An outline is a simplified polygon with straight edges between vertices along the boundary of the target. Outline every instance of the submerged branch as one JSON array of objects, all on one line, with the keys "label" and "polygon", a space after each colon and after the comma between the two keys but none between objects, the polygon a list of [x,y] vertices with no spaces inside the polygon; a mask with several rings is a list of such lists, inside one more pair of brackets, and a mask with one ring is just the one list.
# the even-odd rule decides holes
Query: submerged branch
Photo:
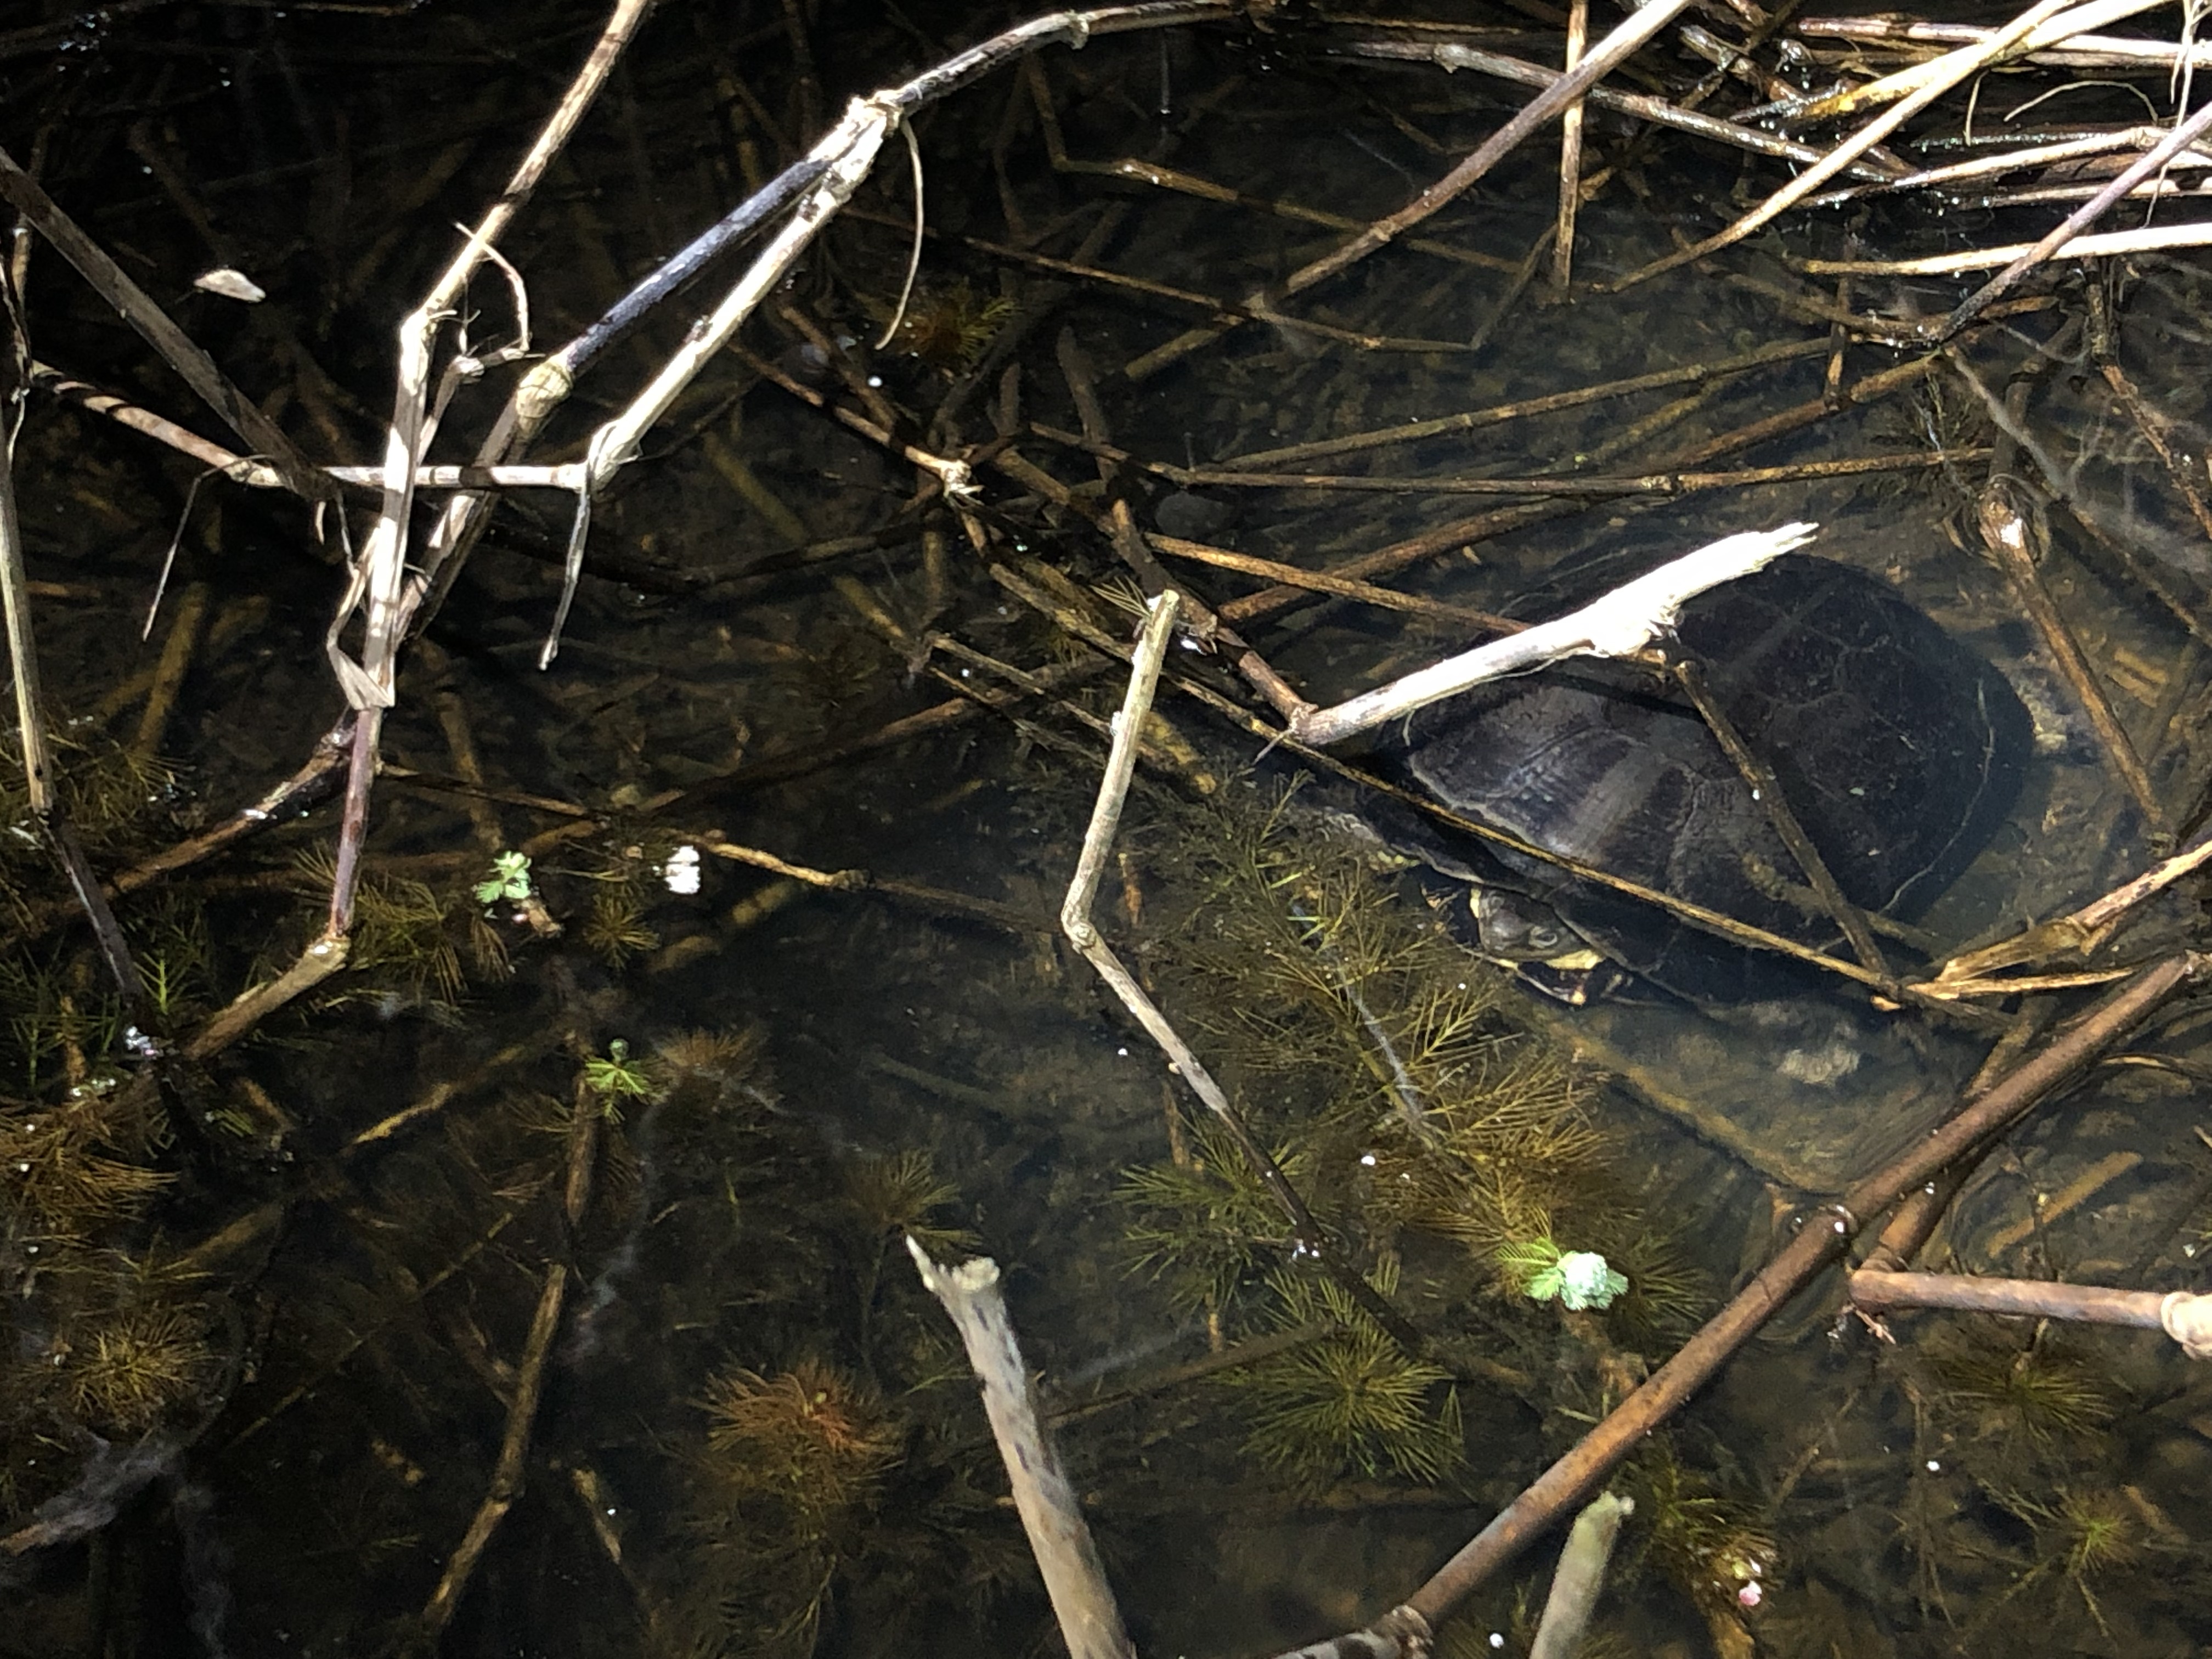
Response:
[{"label": "submerged branch", "polygon": [[905,1240],[925,1287],[940,1302],[957,1328],[982,1389],[984,1403],[1021,1520],[1072,1659],[1134,1659],[1134,1652],[1079,1504],[1038,1415],[1026,1370],[1000,1294],[996,1262],[982,1257],[950,1267],[936,1262],[910,1235]]},{"label": "submerged branch", "polygon": [[2165,1293],[2041,1281],[1923,1273],[1893,1272],[1863,1267],[1849,1275],[1848,1288],[1851,1306],[1872,1312],[1897,1309],[1940,1309],[2164,1330],[2193,1359],[2212,1359],[2212,1296],[2179,1291]]}]

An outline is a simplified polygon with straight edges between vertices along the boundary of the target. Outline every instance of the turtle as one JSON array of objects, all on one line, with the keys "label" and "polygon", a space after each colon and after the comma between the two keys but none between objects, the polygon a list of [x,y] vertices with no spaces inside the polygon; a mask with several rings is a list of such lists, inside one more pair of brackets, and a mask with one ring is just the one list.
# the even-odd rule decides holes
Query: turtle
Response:
[{"label": "turtle", "polygon": [[[1846,897],[1863,910],[1910,922],[1945,891],[1990,841],[2015,802],[2033,742],[2031,718],[2003,675],[1882,581],[1837,561],[1794,553],[1687,603],[1668,648],[1701,665],[1711,699],[1775,775],[1783,796]],[[1838,933],[1740,770],[1697,713],[1646,669],[1579,659],[1423,707],[1398,725],[1376,759],[1407,788],[1504,834],[1820,949],[1834,948]],[[1368,817],[1384,840],[1471,893],[1446,907],[1456,930],[1480,952],[1522,966],[1537,987],[1574,1001],[1625,972],[1694,1002],[1735,1003],[1789,988],[1788,959],[1731,945],[1651,905],[1395,805]],[[1597,958],[1616,971],[1589,977]]]}]

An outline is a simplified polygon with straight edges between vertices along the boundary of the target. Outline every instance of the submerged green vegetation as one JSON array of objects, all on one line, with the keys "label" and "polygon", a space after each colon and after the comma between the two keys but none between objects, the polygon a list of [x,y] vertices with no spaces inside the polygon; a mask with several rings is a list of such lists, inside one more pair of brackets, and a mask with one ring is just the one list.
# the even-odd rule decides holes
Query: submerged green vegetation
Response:
[{"label": "submerged green vegetation", "polygon": [[[1899,240],[1878,200],[1599,293],[1771,170],[1593,109],[1579,276],[1542,305],[1558,151],[1534,146],[1347,281],[1276,292],[1497,129],[1500,92],[1476,76],[1343,56],[1346,19],[1266,5],[1054,47],[911,115],[758,312],[593,502],[588,538],[526,487],[501,495],[483,544],[417,617],[368,793],[267,794],[348,751],[332,628],[371,495],[311,513],[49,392],[69,375],[221,439],[168,369],[27,228],[9,269],[33,273],[21,307],[40,377],[9,405],[64,812],[112,886],[130,962],[102,953],[0,733],[0,1654],[902,1659],[1051,1650],[1049,1614],[964,1354],[903,1242],[998,1261],[1034,1384],[1141,1651],[1233,1659],[1352,1629],[1399,1598],[1662,1365],[1884,1133],[1887,1065],[1917,1135],[1997,1024],[2094,993],[1987,995],[1933,1017],[1856,984],[1703,1015],[1668,1004],[1715,1092],[1756,1097],[1786,1077],[1802,1115],[1646,1111],[1651,987],[1548,1017],[1346,826],[1349,781],[1277,790],[1265,669],[1328,696],[1453,651],[1618,561],[1754,524],[1818,519],[1826,553],[1882,577],[2031,692],[2042,745],[1966,915],[2046,917],[2195,835],[2212,776],[2200,502],[2159,501],[2169,458],[2202,455],[2203,271],[2166,255],[2070,274],[1916,360],[1899,331],[1934,315],[1941,283],[1808,275],[1838,240]],[[2212,1404],[2203,1379],[2142,1334],[1948,1316],[1844,1316],[1832,1277],[1784,1310],[1611,1478],[1633,1505],[1587,1658],[1931,1659],[1960,1652],[2178,1656],[2206,1647]],[[374,461],[390,404],[393,323],[473,222],[606,8],[132,6],[0,33],[9,149],[312,463]],[[438,464],[465,458],[528,362],[502,362],[517,295],[551,356],[658,258],[788,170],[854,91],[888,83],[996,24],[975,6],[659,8],[434,351]],[[2196,1283],[2212,1241],[2198,1125],[2203,1002],[2010,1138],[1926,1265],[2130,1285]],[[1069,949],[1054,922],[1118,706],[1131,625],[1164,581],[1231,623],[1176,641],[1096,914],[1125,962],[1227,1090],[1235,1123],[1213,1117]],[[2045,645],[1975,548],[1984,489],[2018,490],[2039,562],[2159,794],[2124,800]],[[1525,1654],[1552,1571],[1553,1536],[1502,1571],[1438,1632],[1449,1659]],[[592,432],[685,324],[670,316],[615,343],[533,458],[592,454]],[[366,824],[342,968],[286,1000],[258,999],[320,939],[332,916],[338,826]],[[1831,36],[1782,63],[1804,88],[1905,48]],[[2193,876],[2103,966],[2203,933]],[[233,259],[270,286],[251,309],[191,274]],[[1395,588],[1293,595],[1281,562]],[[2156,599],[2132,561],[2146,546],[2185,554]],[[1954,250],[1975,215],[1953,207],[1910,232]],[[2125,366],[2170,429],[2106,398]],[[1911,961],[1978,928],[1923,917]]]},{"label": "submerged green vegetation", "polygon": [[[1190,1124],[1172,1158],[1132,1167],[1120,1184],[1128,1267],[1205,1322],[1218,1347],[1304,1332],[1297,1345],[1227,1370],[1211,1388],[1255,1472],[1313,1500],[1348,1479],[1453,1487],[1480,1473],[1469,1456],[1468,1417],[1495,1415],[1501,1394],[1546,1410],[1563,1367],[1572,1392],[1598,1406],[1612,1397],[1701,1306],[1699,1279],[1619,1170],[1619,1151],[1587,1111],[1591,1081],[1520,1019],[1499,970],[1470,957],[1401,891],[1387,864],[1305,809],[1295,792],[1261,801],[1245,786],[1168,816],[1148,841],[1149,859],[1176,899],[1148,939],[1145,956],[1276,1164],[1305,1197],[1347,1261],[1425,1334],[1419,1352],[1382,1328],[1297,1244],[1279,1202],[1220,1125]],[[1561,1262],[1558,1237],[1604,1255],[1595,1293],[1567,1300],[1567,1319],[1532,1295],[1532,1280]]]}]

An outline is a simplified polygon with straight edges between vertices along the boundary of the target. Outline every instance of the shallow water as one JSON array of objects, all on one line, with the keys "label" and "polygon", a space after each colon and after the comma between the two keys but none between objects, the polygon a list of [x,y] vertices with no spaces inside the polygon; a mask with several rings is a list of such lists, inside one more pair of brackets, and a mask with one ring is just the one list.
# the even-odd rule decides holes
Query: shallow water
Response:
[{"label": "shallow water", "polygon": [[[1085,659],[995,583],[952,524],[903,516],[915,471],[733,360],[716,364],[600,507],[559,659],[534,668],[557,593],[567,507],[526,497],[475,558],[410,663],[378,786],[368,908],[349,996],[290,1011],[179,1085],[182,1130],[114,1149],[178,1176],[156,1209],[69,1245],[189,1249],[244,1215],[267,1214],[209,1278],[179,1289],[126,1285],[113,1265],[41,1281],[14,1218],[9,1525],[92,1467],[90,1443],[59,1432],[72,1413],[109,1443],[190,1431],[167,1480],[18,1570],[26,1615],[0,1652],[165,1655],[380,1651],[433,1596],[493,1476],[533,1307],[557,1264],[568,1288],[524,1485],[460,1598],[441,1650],[455,1655],[1024,1650],[1050,1644],[970,1383],[896,1225],[998,1261],[1048,1401],[1081,1406],[1094,1389],[1146,1385],[1060,1436],[1142,1652],[1258,1655],[1353,1626],[1403,1597],[1785,1239],[1807,1206],[1940,1118],[1992,1040],[1981,1024],[1889,1013],[1844,984],[1722,1012],[1633,997],[1570,1011],[1485,977],[1484,1054],[1576,1056],[1559,1121],[1586,1119],[1602,1143],[1583,1202],[1637,1210],[1680,1257],[1688,1286],[1672,1321],[1637,1328],[1500,1293],[1491,1254],[1408,1219],[1362,1168],[1391,1169],[1390,1117],[1314,1027],[1264,1032],[1281,1063],[1253,1057],[1258,981],[1218,972],[1235,902],[1214,857],[1255,822],[1292,769],[1180,692],[1100,902],[1112,935],[1455,1378],[1415,1389],[1425,1430],[1455,1413],[1461,1462],[1407,1471],[1356,1455],[1301,1482],[1254,1453],[1275,1396],[1220,1380],[1154,1387],[1167,1369],[1269,1334],[1315,1277],[1264,1206],[1207,1218],[1211,1236],[1257,1240],[1223,1295],[1132,1266],[1138,1208],[1115,1196],[1200,1115],[1054,924],[1104,745],[1061,704],[946,716],[915,740],[855,747],[888,724],[995,681],[975,657],[921,649],[929,630],[1036,673]],[[1095,478],[1063,340],[1094,365],[1110,441],[1144,460],[1235,465],[1239,456],[1804,343],[1806,356],[1728,378],[1604,398],[1547,416],[1315,460],[1315,470],[1381,478],[1775,466],[1917,449],[1939,410],[1909,396],[1849,408],[1742,453],[1695,453],[1709,439],[1822,394],[1826,324],[1789,320],[1776,290],[1828,303],[1783,257],[1832,250],[1832,221],[1614,295],[1500,311],[1553,210],[1549,142],[1536,145],[1403,245],[1302,301],[1298,315],[1353,332],[1480,349],[1366,349],[1331,334],[1250,322],[1190,357],[1133,379],[1127,366],[1212,308],[1114,289],[991,250],[1046,253],[1233,301],[1335,243],[1311,222],[1101,177],[1054,171],[1036,99],[1048,94],[1067,156],[1137,157],[1362,220],[1399,204],[1496,126],[1503,94],[1468,76],[1329,61],[1292,38],[1176,30],[1040,58],[1042,82],[1002,70],[919,123],[931,224],[919,300],[926,349],[860,351],[870,390],[929,422],[962,375],[977,384],[955,418],[957,441],[1021,434],[1021,453],[1071,489]],[[1600,1626],[1619,1651],[2169,1653],[2210,1642],[2197,1500],[2212,1461],[2212,1395],[2139,1332],[2079,1334],[1903,1315],[1892,1348],[1839,1320],[1832,1277],[1789,1308],[1638,1463],[1645,1521],[1628,1534]],[[377,454],[392,328],[492,191],[598,26],[575,9],[385,16],[156,8],[61,54],[1,60],[5,143],[20,160],[47,133],[52,193],[317,457]],[[1982,860],[1920,925],[1948,946],[2070,909],[2140,869],[2165,845],[2102,763],[2094,736],[1939,470],[1622,498],[1495,532],[1486,497],[1216,487],[1208,537],[1309,567],[1455,525],[1438,555],[1376,580],[1498,610],[1544,590],[1564,563],[1626,550],[1642,563],[1741,528],[1819,522],[1820,549],[1892,583],[2010,677],[2037,716],[2039,748],[2021,805]],[[183,596],[201,592],[205,638],[150,739],[175,781],[142,780],[95,840],[105,868],[255,798],[329,727],[339,702],[322,635],[341,582],[304,514],[210,483],[192,496],[164,622],[135,637],[196,466],[111,423],[38,402],[17,449],[47,694],[58,712],[98,715],[102,698],[156,662]],[[563,339],[777,165],[788,142],[852,92],[938,57],[964,16],[825,7],[807,27],[820,86],[802,91],[779,9],[666,9],[504,248],[528,280],[539,346]],[[2188,1002],[2061,1102],[2039,1113],[1971,1181],[1923,1263],[2161,1289],[2201,1284],[2203,1011]],[[2209,775],[2204,654],[2105,548],[2052,511],[2046,574],[2144,750],[2173,829],[2193,831]],[[124,908],[140,950],[187,979],[178,1030],[267,975],[320,925],[314,873],[295,861],[328,847],[328,805]],[[2086,516],[2201,576],[2201,543],[2100,382],[2063,367],[2028,406]],[[1738,184],[1734,160],[1595,125],[1623,180],[1585,210],[1577,273],[1623,273],[1719,220]],[[1317,702],[1429,660],[1466,630],[1329,601],[1242,624],[1252,644]],[[896,300],[910,187],[896,152],[784,295],[864,348]],[[58,1396],[119,1299],[189,1311],[206,1355],[157,1426]],[[984,480],[994,553],[1099,624],[1127,629],[1103,591],[1129,584],[1079,514],[998,475]],[[38,355],[185,419],[193,412],[46,249],[28,289]],[[2163,263],[2126,291],[2122,362],[2184,422],[2200,419],[2202,275]],[[698,295],[617,348],[540,452],[578,446],[681,337]],[[662,1069],[596,1129],[590,1202],[564,1220],[586,1060],[619,1042]],[[511,974],[478,961],[468,893],[498,850],[526,845],[557,939],[492,908]],[[1451,1653],[1524,1650],[1549,1545],[1486,1588],[1444,1634]],[[99,996],[92,961],[65,928],[13,951],[12,1016]],[[813,885],[717,855],[685,895],[662,873],[682,846],[757,850],[922,892]],[[2118,958],[2136,961],[2201,933],[2192,892],[2156,906]],[[1988,331],[1965,349],[1999,389],[2054,314]],[[1935,310],[1960,291],[1933,281],[1858,283],[1860,311]],[[1906,210],[1859,231],[1914,249],[2011,222],[1930,226]],[[208,264],[236,264],[270,291],[252,310],[191,289]],[[1425,938],[1412,886],[1372,877],[1358,902]],[[56,1109],[57,1038],[8,1110],[19,1125]],[[462,392],[444,441],[459,455],[506,383]],[[1119,702],[1118,665],[1076,681],[1067,700],[1096,721]],[[789,323],[764,319],[745,342],[771,363],[795,361]],[[505,296],[479,283],[471,339],[507,328]],[[129,743],[139,697],[73,729]],[[1176,565],[1218,605],[1257,580]],[[1242,695],[1218,661],[1174,657],[1200,684]],[[1758,1606],[1711,1573],[1755,1559]],[[60,890],[19,858],[7,878],[45,902]],[[1901,360],[1854,345],[1846,384]],[[441,787],[479,763],[495,799]],[[1169,485],[1132,475],[1141,520]]]}]

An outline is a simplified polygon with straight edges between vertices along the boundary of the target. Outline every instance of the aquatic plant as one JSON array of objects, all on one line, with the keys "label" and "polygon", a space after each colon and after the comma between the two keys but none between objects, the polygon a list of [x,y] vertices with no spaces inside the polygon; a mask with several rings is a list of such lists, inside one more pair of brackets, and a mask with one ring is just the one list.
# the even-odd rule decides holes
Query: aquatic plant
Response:
[{"label": "aquatic plant", "polygon": [[692,1030],[660,1040],[655,1046],[655,1056],[672,1087],[704,1081],[724,1088],[755,1082],[764,1066],[764,1041],[760,1030]]},{"label": "aquatic plant", "polygon": [[[1250,1426],[1243,1444],[1249,1455],[1305,1489],[1317,1489],[1355,1469],[1370,1477],[1389,1474],[1428,1484],[1442,1482],[1458,1468],[1464,1455],[1464,1432],[1456,1392],[1441,1367],[1407,1355],[1396,1340],[1373,1325],[1345,1291],[1331,1281],[1283,1272],[1268,1281],[1277,1302],[1271,1322],[1285,1331],[1324,1322],[1328,1334],[1289,1352],[1229,1375],[1224,1384],[1237,1399]],[[1373,1276],[1376,1289],[1387,1296],[1396,1291],[1395,1267],[1388,1266]]]},{"label": "aquatic plant", "polygon": [[531,896],[533,890],[531,875],[531,860],[527,854],[514,851],[503,851],[494,857],[489,878],[477,881],[472,890],[477,903],[489,907],[503,900],[519,902]]},{"label": "aquatic plant", "polygon": [[976,1237],[967,1228],[932,1221],[933,1213],[958,1200],[958,1189],[939,1177],[928,1152],[910,1148],[889,1157],[863,1156],[849,1161],[842,1171],[844,1196],[851,1212],[871,1240],[887,1240],[901,1236],[912,1237],[936,1255],[974,1248]]},{"label": "aquatic plant", "polygon": [[701,1402],[709,1419],[706,1443],[715,1461],[713,1472],[730,1487],[782,1498],[799,1514],[815,1515],[840,1510],[862,1498],[897,1455],[901,1436],[880,1401],[866,1386],[818,1359],[803,1358],[772,1376],[738,1365],[711,1380]]},{"label": "aquatic plant", "polygon": [[[1177,1306],[1197,1311],[1219,1310],[1243,1285],[1261,1276],[1288,1245],[1288,1228],[1280,1206],[1224,1130],[1208,1121],[1192,1127],[1188,1163],[1163,1162],[1125,1170],[1115,1196],[1132,1214],[1123,1228],[1132,1268],[1158,1279]],[[1286,1143],[1272,1149],[1275,1162],[1295,1183],[1306,1176],[1311,1162],[1304,1150]]]},{"label": "aquatic plant", "polygon": [[648,1062],[633,1058],[628,1042],[617,1036],[609,1042],[605,1054],[588,1056],[584,1061],[580,1076],[584,1086],[600,1099],[602,1113],[611,1121],[619,1121],[624,1103],[652,1100],[663,1091]]},{"label": "aquatic plant", "polygon": [[[878,1335],[876,1316],[888,1260],[905,1261],[900,1238],[911,1238],[938,1258],[974,1249],[976,1237],[966,1228],[933,1219],[934,1213],[958,1199],[958,1189],[939,1178],[928,1152],[915,1147],[888,1157],[865,1155],[845,1162],[841,1173],[843,1208],[857,1224],[858,1351],[864,1364],[873,1370]],[[942,1331],[932,1309],[924,1328],[931,1333]]]},{"label": "aquatic plant", "polygon": [[95,1230],[143,1213],[148,1204],[173,1177],[144,1162],[156,1131],[121,1090],[86,1088],[54,1106],[0,1106],[0,1192],[5,1192],[16,1228],[52,1238],[87,1237]]},{"label": "aquatic plant", "polygon": [[[337,994],[337,1000],[398,997],[426,1008],[451,1008],[463,996],[468,985],[461,953],[467,950],[470,966],[485,978],[503,978],[511,970],[504,940],[488,924],[472,893],[449,899],[421,880],[381,872],[364,874],[356,885],[355,923],[347,963],[351,987]],[[319,902],[335,878],[329,853],[318,848],[295,860],[295,880],[301,891]],[[359,988],[362,979],[383,990]]]},{"label": "aquatic plant", "polygon": [[1293,834],[1289,794],[1258,808],[1228,790],[1172,827],[1164,861],[1194,879],[1200,895],[1170,958],[1180,989],[1222,1051],[1224,1068],[1303,1085],[1319,1097],[1310,1123],[1320,1194],[1352,1194],[1370,1231],[1407,1224],[1459,1237],[1481,1257],[1559,1225],[1583,1231],[1632,1211],[1608,1172],[1605,1145],[1581,1109],[1585,1085],[1558,1048],[1512,1024],[1498,972],[1470,957],[1403,899],[1364,847],[1318,826]]},{"label": "aquatic plant", "polygon": [[[88,719],[57,719],[49,714],[46,733],[55,758],[56,793],[60,806],[89,851],[109,854],[145,835],[165,818],[176,792],[174,770],[157,757],[117,741]],[[12,720],[0,737],[0,863],[48,863],[52,858],[41,838],[27,829],[32,817],[21,760],[19,734]]]},{"label": "aquatic plant", "polygon": [[137,924],[134,958],[148,1010],[161,1031],[174,1030],[207,1005],[210,994],[209,973],[213,945],[204,909],[177,902],[150,908]]},{"label": "aquatic plant", "polygon": [[356,922],[349,966],[359,971],[383,970],[398,977],[419,998],[450,1003],[458,1000],[466,987],[459,952],[447,930],[447,907],[426,884],[411,878],[379,876],[362,880],[356,892]]},{"label": "aquatic plant", "polygon": [[1597,1225],[1590,1230],[1590,1242],[1602,1245],[1607,1260],[1626,1280],[1626,1289],[1607,1309],[1608,1325],[1625,1338],[1639,1340],[1668,1338],[1682,1334],[1698,1322],[1710,1304],[1710,1288],[1705,1275],[1691,1262],[1675,1237],[1632,1214],[1620,1215],[1615,1226]]},{"label": "aquatic plant", "polygon": [[[918,288],[909,299],[904,314],[886,346],[890,351],[913,356],[938,368],[957,371],[969,366],[1013,312],[1013,301],[1003,295],[979,296],[964,276],[943,286]],[[886,305],[877,319],[879,325],[889,322],[892,311]],[[867,306],[872,314],[878,307],[871,301]]]},{"label": "aquatic plant", "polygon": [[40,1093],[58,1079],[74,1088],[87,1084],[95,1060],[113,1052],[122,1040],[124,1024],[120,1003],[113,995],[96,989],[84,963],[46,966],[18,956],[0,957],[0,1002],[9,1008],[7,1033],[18,1059],[20,1085],[27,1093]]},{"label": "aquatic plant", "polygon": [[867,1386],[819,1359],[804,1358],[770,1376],[738,1365],[715,1376],[700,1401],[708,1418],[705,1451],[695,1462],[693,1532],[722,1576],[707,1597],[707,1622],[736,1634],[753,1651],[809,1653],[839,1570],[866,1547],[865,1525],[883,1478],[899,1457],[905,1431]]},{"label": "aquatic plant", "polygon": [[1628,1289],[1628,1279],[1610,1266],[1601,1254],[1588,1251],[1565,1251],[1547,1235],[1510,1243],[1498,1251],[1498,1262],[1530,1300],[1540,1303],[1556,1299],[1570,1311],[1607,1309]]},{"label": "aquatic plant", "polygon": [[1751,1502],[1723,1492],[1711,1478],[1684,1468],[1668,1443],[1655,1437],[1628,1465],[1624,1482],[1637,1507],[1633,1522],[1641,1540],[1639,1559],[1656,1566],[1685,1594],[1705,1618],[1723,1653],[1753,1651],[1741,1615],[1763,1602],[1778,1562],[1775,1540]]},{"label": "aquatic plant", "polygon": [[[1870,441],[1882,448],[1934,452],[1971,450],[1989,444],[1993,429],[1986,407],[1973,393],[1954,382],[1930,377],[1909,397],[1885,407],[1869,422]],[[1936,493],[1943,502],[1947,531],[1959,545],[1971,545],[1975,537],[1970,520],[1981,480],[1954,461],[1937,470],[1906,471],[1871,479],[1866,488],[1875,495]]]},{"label": "aquatic plant", "polygon": [[216,1365],[205,1336],[205,1320],[193,1310],[155,1304],[94,1320],[70,1333],[61,1362],[71,1411],[84,1425],[109,1435],[137,1435],[149,1427],[173,1407],[197,1396],[212,1378]]},{"label": "aquatic plant", "polygon": [[1998,1598],[1998,1606],[2026,1595],[2046,1583],[2057,1583],[2073,1594],[2107,1641],[2114,1639],[2097,1589],[2148,1565],[2154,1555],[2185,1560],[2196,1554],[2188,1539],[2135,1490],[2060,1486],[2046,1497],[2002,1490],[1993,1494],[2004,1509],[2027,1524],[2033,1536],[2034,1560]]},{"label": "aquatic plant", "polygon": [[580,929],[581,941],[592,955],[611,969],[620,969],[635,955],[659,948],[661,935],[644,923],[644,908],[636,892],[627,886],[603,889],[593,893],[588,915]]},{"label": "aquatic plant", "polygon": [[[1292,835],[1285,795],[1264,806],[1227,799],[1175,825],[1164,854],[1172,872],[1194,879],[1198,895],[1176,962],[1200,1029],[1210,1034],[1224,1061],[1261,1076],[1322,1070],[1334,1084],[1335,1107],[1365,1121],[1409,1110],[1405,1091],[1425,1080],[1401,1072],[1449,1069],[1459,1043],[1497,1034],[1495,982],[1470,959],[1449,960],[1431,951],[1352,844],[1326,834]],[[1431,969],[1449,967],[1449,976],[1420,987],[1427,1006],[1411,1019],[1408,990]]]},{"label": "aquatic plant", "polygon": [[1976,1437],[2046,1455],[2104,1426],[2117,1414],[2120,1400],[2109,1374],[2066,1336],[2045,1327],[2032,1333],[2024,1343],[1996,1321],[1970,1322],[1933,1336],[1925,1346],[1926,1364],[1937,1382],[1936,1404],[1968,1419]]}]

